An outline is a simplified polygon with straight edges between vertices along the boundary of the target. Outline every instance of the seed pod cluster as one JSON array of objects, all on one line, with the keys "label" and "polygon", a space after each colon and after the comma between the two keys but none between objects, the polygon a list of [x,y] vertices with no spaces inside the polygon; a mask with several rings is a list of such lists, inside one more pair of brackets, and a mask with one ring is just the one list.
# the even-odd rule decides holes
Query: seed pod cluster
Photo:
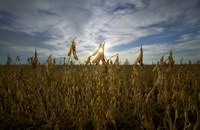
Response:
[{"label": "seed pod cluster", "polygon": [[137,65],[138,62],[142,68],[143,66],[143,51],[142,46],[141,44],[140,53],[139,55],[135,61],[134,65]]},{"label": "seed pod cluster", "polygon": [[68,57],[71,57],[72,52],[73,53],[74,59],[77,60],[78,60],[78,57],[76,53],[76,47],[75,43],[76,37],[72,40],[71,46],[68,52]]},{"label": "seed pod cluster", "polygon": [[93,61],[92,62],[93,64],[94,62],[97,66],[101,60],[103,64],[105,61],[106,61],[104,53],[104,47],[105,43],[100,43],[99,47],[97,47],[99,48],[95,51],[96,52],[91,55],[94,56],[97,54],[97,55]]},{"label": "seed pod cluster", "polygon": [[38,55],[37,54],[37,50],[35,48],[35,53],[32,64],[33,68],[37,68],[39,64]]}]

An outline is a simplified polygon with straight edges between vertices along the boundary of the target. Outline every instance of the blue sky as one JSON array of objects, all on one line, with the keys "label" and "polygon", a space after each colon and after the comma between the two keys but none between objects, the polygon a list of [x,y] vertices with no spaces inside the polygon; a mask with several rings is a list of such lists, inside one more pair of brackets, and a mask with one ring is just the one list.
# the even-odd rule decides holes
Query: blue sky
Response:
[{"label": "blue sky", "polygon": [[25,63],[28,56],[33,56],[35,48],[38,52],[40,61],[44,62],[51,53],[54,58],[66,57],[73,37],[76,36],[77,54],[81,63],[87,60],[88,56],[97,49],[99,43],[105,41],[105,52],[106,58],[119,52],[119,57],[122,63],[127,59],[132,64],[138,55],[140,46],[143,45],[144,55],[144,63],[149,64],[157,62],[164,53],[172,49],[174,53],[174,58],[176,63],[180,63],[180,59],[183,58],[187,63],[189,59],[194,62],[200,59],[200,0],[115,0],[41,0],[0,0],[0,64],[5,64],[8,52],[14,60],[16,56],[20,56],[21,60]]}]

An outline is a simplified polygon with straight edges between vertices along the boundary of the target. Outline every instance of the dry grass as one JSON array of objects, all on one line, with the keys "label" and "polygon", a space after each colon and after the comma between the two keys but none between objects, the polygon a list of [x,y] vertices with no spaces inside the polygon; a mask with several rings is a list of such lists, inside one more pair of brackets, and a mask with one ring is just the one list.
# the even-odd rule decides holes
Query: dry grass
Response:
[{"label": "dry grass", "polygon": [[[156,71],[152,72],[154,66],[143,66],[143,70],[140,66],[132,66],[126,65],[119,66],[105,64],[101,66],[53,66],[47,70],[45,66],[37,66],[37,69],[34,69],[30,66],[0,66],[0,128],[4,129],[9,128],[22,128],[45,129],[132,129],[188,129],[200,129],[200,82],[200,66],[196,65],[178,65],[174,66],[174,70],[172,75],[164,79],[157,79],[159,74]],[[146,102],[147,96],[154,86],[156,86],[155,90],[150,98]]]}]

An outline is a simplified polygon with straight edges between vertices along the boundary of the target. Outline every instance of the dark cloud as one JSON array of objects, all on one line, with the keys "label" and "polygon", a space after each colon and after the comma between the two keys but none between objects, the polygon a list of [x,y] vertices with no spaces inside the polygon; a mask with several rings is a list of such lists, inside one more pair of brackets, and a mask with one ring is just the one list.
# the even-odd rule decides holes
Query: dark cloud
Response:
[{"label": "dark cloud", "polygon": [[57,14],[48,10],[45,10],[39,9],[38,12],[41,16],[51,15],[55,16],[59,16]]},{"label": "dark cloud", "polygon": [[48,45],[44,42],[46,42],[53,39],[53,38],[43,35],[38,34],[36,35],[31,35],[26,33],[20,32],[4,29],[1,29],[0,27],[0,45],[2,46],[2,43],[1,42],[6,42],[10,44],[10,46],[16,46],[16,45],[20,47],[21,46],[26,46],[39,47],[49,49],[54,49],[52,45]]},{"label": "dark cloud", "polygon": [[124,15],[128,13],[133,13],[137,11],[137,8],[134,4],[130,3],[124,3],[122,4],[118,3],[118,4],[106,7],[106,10],[108,13],[114,15],[112,14],[117,14]]},{"label": "dark cloud", "polygon": [[15,20],[14,19],[16,18],[15,15],[12,14],[12,13],[5,11],[1,11],[0,9],[0,28],[2,26],[6,26],[13,27],[14,23],[15,25]]}]

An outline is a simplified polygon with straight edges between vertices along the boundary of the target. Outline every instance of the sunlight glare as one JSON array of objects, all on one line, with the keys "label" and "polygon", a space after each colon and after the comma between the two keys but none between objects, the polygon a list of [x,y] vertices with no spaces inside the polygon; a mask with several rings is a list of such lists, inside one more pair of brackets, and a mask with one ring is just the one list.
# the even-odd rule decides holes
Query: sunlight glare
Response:
[{"label": "sunlight glare", "polygon": [[103,50],[101,47],[99,50],[100,54]]}]

